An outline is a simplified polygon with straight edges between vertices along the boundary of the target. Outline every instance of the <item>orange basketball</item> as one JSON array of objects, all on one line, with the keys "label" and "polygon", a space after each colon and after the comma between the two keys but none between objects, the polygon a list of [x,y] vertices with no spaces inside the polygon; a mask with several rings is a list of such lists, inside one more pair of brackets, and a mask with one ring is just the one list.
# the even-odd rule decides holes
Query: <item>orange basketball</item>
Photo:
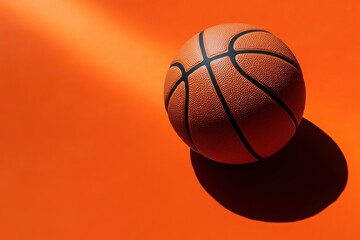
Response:
[{"label": "orange basketball", "polygon": [[224,24],[208,28],[192,37],[182,46],[167,72],[164,91],[165,104],[171,124],[179,136],[190,148],[206,157],[219,162],[233,164],[251,163],[270,156],[282,148],[293,136],[302,118],[305,104],[305,87],[301,69],[294,55],[282,41],[267,31],[245,24]]}]

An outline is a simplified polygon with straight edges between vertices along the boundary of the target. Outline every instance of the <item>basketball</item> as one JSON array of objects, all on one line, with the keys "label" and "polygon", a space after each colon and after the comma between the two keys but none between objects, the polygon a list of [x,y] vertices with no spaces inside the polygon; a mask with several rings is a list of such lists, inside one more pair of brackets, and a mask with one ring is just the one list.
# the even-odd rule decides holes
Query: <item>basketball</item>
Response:
[{"label": "basketball", "polygon": [[269,157],[281,149],[293,136],[302,119],[305,103],[305,86],[301,69],[297,60],[289,48],[279,39],[267,31],[245,24],[224,24],[208,28],[192,37],[182,46],[171,64],[165,79],[164,96],[165,106],[171,124],[180,138],[193,150],[210,159],[219,162],[229,164],[243,164],[255,162]]}]

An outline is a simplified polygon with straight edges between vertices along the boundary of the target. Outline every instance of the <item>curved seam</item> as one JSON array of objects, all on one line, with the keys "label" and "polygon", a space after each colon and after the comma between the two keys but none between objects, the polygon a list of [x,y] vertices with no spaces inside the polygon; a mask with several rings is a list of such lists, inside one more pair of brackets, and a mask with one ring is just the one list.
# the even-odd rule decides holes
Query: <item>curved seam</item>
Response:
[{"label": "curved seam", "polygon": [[290,64],[291,65],[301,74],[301,72],[299,64],[298,64],[285,56],[270,51],[254,49],[248,49],[244,50],[235,50],[236,55],[243,54],[249,54],[249,53],[265,55],[271,56],[282,60]]},{"label": "curved seam", "polygon": [[285,111],[288,114],[292,121],[295,125],[297,128],[297,120],[295,116],[289,107],[276,95],[269,89],[265,86],[261,84],[261,83],[257,81],[249,75],[241,68],[233,57],[230,57],[230,59],[232,63],[239,73],[246,79],[250,82],[257,87],[266,94],[274,101],[278,103]]},{"label": "curved seam", "polygon": [[189,113],[188,115],[189,109],[189,84],[187,79],[184,81],[185,85],[185,105],[184,109],[185,121],[185,126],[189,139],[189,140],[196,151],[197,151],[197,148],[193,140],[190,132],[189,119]]},{"label": "curved seam", "polygon": [[209,58],[207,57],[204,45],[203,35],[202,31],[199,35],[199,41],[201,52],[203,56],[204,60],[204,65],[205,65],[207,69],[213,85],[221,103],[224,110],[232,126],[239,138],[239,139],[243,144],[249,153],[258,160],[262,159],[262,157],[256,153],[256,152],[250,144],[241,130],[236,121],[228,105],[227,104],[225,99],[218,84],[217,83],[215,76],[211,68],[210,64],[211,62]]},{"label": "curved seam", "polygon": [[185,88],[185,106],[184,113],[185,129],[187,133],[190,142],[194,148],[194,150],[198,150],[197,149],[191,136],[189,124],[188,114],[189,98],[189,92],[188,75],[184,67],[181,63],[175,63],[170,66],[171,67],[178,67],[180,70],[182,74],[181,78],[178,80],[176,82],[169,92],[167,99],[165,103],[166,111],[168,110],[168,106],[171,97],[181,82],[184,82]]},{"label": "curved seam", "polygon": [[[170,101],[171,96],[175,90],[178,85],[184,80],[183,78],[187,79],[190,74],[194,72],[201,67],[205,65],[205,58],[203,61],[197,64],[187,71],[186,71],[184,67],[180,62],[176,62],[170,65],[170,69],[172,67],[178,67],[182,73],[182,77],[176,82],[170,91],[166,100],[165,103],[166,111],[167,109],[169,100]],[[234,36],[231,40],[231,41],[235,38],[237,39],[241,36],[254,32],[265,32],[269,33],[270,32],[264,30],[258,29],[253,29],[251,30],[247,30],[239,33]],[[204,59],[205,55],[206,57],[210,62],[214,60],[219,59],[223,57],[230,56],[229,49],[227,52],[216,55],[210,58],[209,59],[205,53]]]},{"label": "curved seam", "polygon": [[[204,60],[193,67],[187,71],[186,71],[184,67],[180,62],[176,62],[170,65],[170,67],[178,67],[182,74],[181,78],[175,82],[169,93],[165,102],[166,112],[168,109],[168,105],[171,97],[180,83],[184,81],[186,94],[185,99],[185,125],[188,136],[190,141],[196,150],[196,147],[191,137],[188,116],[189,93],[188,76],[195,71],[204,65],[208,71],[214,87],[216,91],[224,109],[235,131],[242,142],[250,154],[254,156],[258,160],[264,159],[259,155],[257,154],[248,141],[238,125],[229,108],[216,81],[214,74],[211,68],[210,63],[214,60],[219,59],[223,57],[229,57],[236,68],[237,64],[236,60],[234,64],[233,59],[235,60],[235,53],[240,54],[244,53],[241,51],[236,51],[232,48],[233,49],[229,48],[234,45],[234,42],[242,36],[254,32],[265,32],[271,34],[267,31],[259,29],[253,29],[241,32],[235,35],[231,40],[228,47],[228,51],[214,56],[210,58],[208,58],[205,50],[203,38],[203,31],[199,35],[199,42],[201,50],[202,55]],[[275,55],[275,53],[269,52],[263,52],[263,54],[267,54],[273,56],[278,57],[288,62],[292,65],[301,73],[301,71],[291,62],[284,58],[280,55]],[[295,127],[297,127],[296,118],[295,119]],[[243,50],[246,51],[252,51],[250,50]],[[289,114],[290,118],[292,116]],[[240,66],[238,66],[241,70]]]},{"label": "curved seam", "polygon": [[169,93],[165,102],[165,107],[167,112],[168,110],[168,105],[170,101],[171,96],[172,96],[176,89],[180,84],[180,83],[184,81],[185,80],[181,77],[173,86]]},{"label": "curved seam", "polygon": [[172,64],[171,64],[169,68],[174,67],[178,67],[181,72],[181,76],[179,80],[177,80],[171,89],[167,97],[166,96],[165,104],[166,112],[168,109],[168,105],[171,97],[174,92],[178,86],[183,80],[184,82],[184,77],[186,76],[186,72],[184,67],[181,63],[177,62]]},{"label": "curved seam", "polygon": [[239,73],[244,76],[247,80],[257,87],[269,96],[275,101],[285,110],[292,120],[295,125],[296,129],[298,125],[296,117],[295,116],[291,109],[275,94],[268,88],[259,82],[257,81],[249,75],[240,67],[235,58],[236,58],[236,52],[234,49],[234,44],[237,39],[239,34],[238,34],[230,41],[228,49],[230,59],[232,63]]}]

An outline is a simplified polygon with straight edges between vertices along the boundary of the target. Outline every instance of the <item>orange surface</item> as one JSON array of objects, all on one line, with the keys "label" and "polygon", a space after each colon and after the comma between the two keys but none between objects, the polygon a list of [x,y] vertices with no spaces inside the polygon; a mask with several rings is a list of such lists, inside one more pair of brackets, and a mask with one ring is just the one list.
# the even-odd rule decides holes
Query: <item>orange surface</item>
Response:
[{"label": "orange surface", "polygon": [[[195,2],[167,1],[61,0],[1,0],[0,6],[0,240],[23,239],[267,239],[359,239],[360,193],[360,149],[357,145],[360,132],[359,90],[360,20],[360,1],[236,1],[232,0]],[[244,22],[269,30],[285,42],[295,54],[303,70],[307,92],[307,100],[304,116],[330,136],[340,148],[346,159],[349,175],[345,189],[337,200],[319,213],[300,221],[277,223],[251,220],[226,209],[211,197],[199,183],[191,163],[189,150],[176,135],[167,118],[163,103],[163,84],[168,65],[183,42],[199,31],[213,25],[227,22]]]}]

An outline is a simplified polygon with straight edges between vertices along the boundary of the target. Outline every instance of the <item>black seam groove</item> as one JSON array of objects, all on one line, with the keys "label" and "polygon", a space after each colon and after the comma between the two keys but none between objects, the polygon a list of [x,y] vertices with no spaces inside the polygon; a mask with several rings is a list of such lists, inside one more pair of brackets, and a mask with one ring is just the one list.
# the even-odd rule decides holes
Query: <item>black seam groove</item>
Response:
[{"label": "black seam groove", "polygon": [[[167,112],[168,104],[168,103],[173,93],[179,84],[191,74],[201,67],[204,66],[204,59],[203,61],[197,64],[189,70],[187,72],[184,67],[181,63],[177,62],[174,63],[170,65],[170,69],[172,67],[177,67],[181,70],[182,76],[174,85],[170,91],[167,98],[165,102],[165,107]],[[251,30],[248,30],[241,32],[234,36],[232,40],[235,39],[235,40],[239,38],[241,36],[254,32],[263,32],[270,33],[266,31],[259,29],[255,29]],[[225,52],[207,59],[209,59],[210,62],[211,61],[227,56],[229,56],[229,52]]]},{"label": "black seam groove", "polygon": [[206,53],[203,40],[203,31],[199,35],[199,42],[202,54],[204,59],[189,70],[187,72],[181,63],[177,62],[173,63],[170,67],[178,67],[182,74],[181,78],[174,84],[169,93],[165,102],[166,112],[167,110],[170,99],[174,92],[181,82],[184,82],[186,94],[185,101],[185,120],[186,130],[190,140],[194,147],[196,148],[191,136],[188,118],[189,96],[189,91],[188,76],[204,65],[208,71],[213,84],[224,109],[229,119],[237,134],[247,149],[256,159],[260,160],[263,158],[257,154],[248,141],[237,124],[225,100],[217,83],[210,65],[211,61],[225,57],[229,57],[235,68],[248,80],[269,96],[285,110],[297,128],[297,120],[291,109],[276,95],[269,89],[265,86],[258,82],[244,71],[238,64],[236,61],[236,55],[249,53],[269,55],[283,60],[287,62],[297,69],[302,75],[301,69],[297,62],[295,62],[288,58],[279,54],[273,52],[262,50],[253,49],[239,50],[234,50],[234,44],[237,39],[246,34],[256,32],[263,32],[271,34],[270,32],[259,29],[254,29],[241,32],[234,36],[230,41],[227,52],[219,54],[209,58]]},{"label": "black seam groove", "polygon": [[195,151],[197,151],[197,149],[190,133],[189,120],[189,116],[188,112],[189,108],[189,85],[187,77],[184,81],[185,85],[185,107],[184,111],[185,119],[185,126],[187,134],[189,138],[189,140],[193,146]]},{"label": "black seam groove", "polygon": [[170,66],[171,67],[178,67],[180,70],[182,74],[181,78],[176,82],[170,91],[168,95],[167,99],[165,103],[166,110],[168,109],[168,105],[171,97],[181,82],[184,82],[185,86],[185,107],[184,111],[185,129],[189,138],[190,143],[193,145],[195,151],[196,150],[197,150],[190,133],[189,121],[188,116],[189,96],[189,89],[188,78],[188,74],[185,70],[184,66],[180,63],[175,63]]},{"label": "black seam groove", "polygon": [[228,50],[230,59],[232,63],[239,73],[241,74],[249,81],[269,96],[283,108],[287,113],[292,120],[295,125],[295,129],[298,126],[296,117],[295,116],[291,109],[275,94],[269,89],[268,88],[257,81],[245,72],[239,65],[236,60],[236,52],[234,48],[234,44],[237,39],[237,38],[241,36],[241,34],[237,34],[237,35],[233,37],[229,44]]},{"label": "black seam groove", "polygon": [[172,95],[178,86],[183,80],[184,82],[185,76],[187,79],[187,75],[184,66],[180,63],[176,62],[176,63],[171,64],[169,68],[173,67],[177,67],[179,68],[181,72],[181,76],[179,80],[177,80],[171,89],[165,101],[165,106],[167,112],[168,107],[168,104]]},{"label": "black seam groove", "polygon": [[251,154],[258,160],[262,160],[262,157],[257,154],[248,141],[238,125],[233,115],[232,114],[230,109],[226,102],[226,101],[217,82],[214,74],[211,68],[210,64],[211,60],[207,56],[205,49],[203,37],[203,33],[202,31],[199,35],[199,41],[201,52],[203,56],[204,60],[204,65],[205,65],[207,69],[213,85],[219,98],[221,103],[230,122],[241,141],[249,152]]},{"label": "black seam groove", "polygon": [[174,67],[175,66],[179,68],[180,69],[182,73],[186,73],[184,66],[180,63],[177,62],[172,64],[171,63],[170,67]]},{"label": "black seam groove", "polygon": [[174,84],[174,85],[170,91],[165,102],[165,107],[167,112],[168,110],[168,105],[171,97],[176,89],[180,83],[184,81],[182,77]]},{"label": "black seam groove", "polygon": [[283,60],[285,61],[294,67],[300,74],[301,72],[300,67],[297,63],[286,57],[282,55],[273,52],[262,50],[252,49],[248,49],[246,50],[235,50],[235,53],[236,55],[241,54],[249,54],[247,53],[259,54],[272,56]]}]

